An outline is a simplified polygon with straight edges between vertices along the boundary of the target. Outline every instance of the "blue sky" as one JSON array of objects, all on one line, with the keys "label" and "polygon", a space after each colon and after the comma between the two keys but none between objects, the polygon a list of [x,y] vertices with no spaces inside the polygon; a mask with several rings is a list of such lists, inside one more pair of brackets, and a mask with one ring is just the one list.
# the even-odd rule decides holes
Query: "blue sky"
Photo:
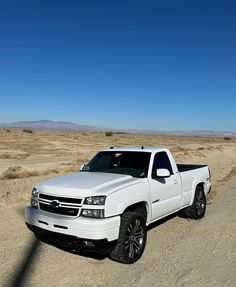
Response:
[{"label": "blue sky", "polygon": [[0,122],[9,122],[21,120],[36,120],[45,119],[65,121],[118,128],[131,128],[165,130],[227,130],[236,131],[236,1],[179,0],[168,1],[91,1],[29,0],[27,1],[1,1],[0,6]]}]

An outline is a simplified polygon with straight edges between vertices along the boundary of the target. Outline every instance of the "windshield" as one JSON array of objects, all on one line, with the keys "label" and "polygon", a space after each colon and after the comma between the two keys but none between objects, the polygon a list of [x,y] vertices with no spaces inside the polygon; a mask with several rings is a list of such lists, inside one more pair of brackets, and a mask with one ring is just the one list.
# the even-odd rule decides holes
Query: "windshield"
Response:
[{"label": "windshield", "polygon": [[87,165],[86,164],[82,170],[83,171],[96,172],[125,174],[130,175],[134,177],[140,177],[142,178],[147,177],[148,170],[150,158],[151,153],[145,152],[134,152],[120,151],[122,152],[116,151],[103,151],[105,152],[100,152],[96,155],[94,157]]}]

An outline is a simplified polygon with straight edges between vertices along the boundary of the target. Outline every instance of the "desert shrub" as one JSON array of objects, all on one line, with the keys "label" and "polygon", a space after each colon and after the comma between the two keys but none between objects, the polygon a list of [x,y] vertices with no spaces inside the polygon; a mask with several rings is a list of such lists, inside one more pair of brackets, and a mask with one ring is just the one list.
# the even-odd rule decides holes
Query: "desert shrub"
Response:
[{"label": "desert shrub", "polygon": [[32,170],[24,168],[21,166],[10,166],[6,171],[2,173],[1,179],[9,179],[24,178],[34,176],[38,176],[39,174],[40,173],[36,170]]},{"label": "desert shrub", "polygon": [[9,167],[4,173],[3,171],[2,178],[5,179],[10,179],[19,178],[20,176],[20,172],[24,169],[20,166],[11,166],[13,167]]},{"label": "desert shrub", "polygon": [[3,159],[10,159],[11,158],[11,154],[9,153],[5,153],[1,155],[0,158]]},{"label": "desert shrub", "polygon": [[114,134],[120,135],[124,135],[129,134],[131,133],[125,132],[114,132]]},{"label": "desert shrub", "polygon": [[3,128],[3,132],[7,132],[7,133],[11,132],[11,130],[6,128]]},{"label": "desert shrub", "polygon": [[231,138],[229,137],[224,137],[224,140],[231,140]]},{"label": "desert shrub", "polygon": [[23,132],[28,133],[33,133],[33,131],[28,129],[23,129]]},{"label": "desert shrub", "polygon": [[113,136],[113,132],[105,132],[105,135],[108,136]]}]

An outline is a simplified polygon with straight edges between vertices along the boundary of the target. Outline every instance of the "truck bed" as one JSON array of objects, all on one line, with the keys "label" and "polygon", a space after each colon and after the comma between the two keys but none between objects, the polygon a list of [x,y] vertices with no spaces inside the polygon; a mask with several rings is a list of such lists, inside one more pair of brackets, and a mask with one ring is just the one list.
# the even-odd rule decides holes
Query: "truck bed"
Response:
[{"label": "truck bed", "polygon": [[192,170],[197,169],[204,167],[208,166],[207,165],[203,165],[189,164],[177,164],[177,167],[179,172],[183,172]]}]

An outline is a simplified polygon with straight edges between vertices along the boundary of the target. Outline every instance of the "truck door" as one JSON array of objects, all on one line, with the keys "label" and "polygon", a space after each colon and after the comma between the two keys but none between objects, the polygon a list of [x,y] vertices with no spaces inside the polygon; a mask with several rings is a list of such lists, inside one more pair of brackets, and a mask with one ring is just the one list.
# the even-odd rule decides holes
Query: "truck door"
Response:
[{"label": "truck door", "polygon": [[[149,178],[151,192],[152,208],[152,221],[156,219],[164,216],[174,211],[177,211],[182,205],[182,189],[181,180],[180,176],[178,172],[174,173],[168,156],[166,152],[162,151],[155,154],[153,164],[151,175]],[[158,168],[163,168],[168,169],[170,173],[170,177],[161,178],[157,177],[156,172]]]}]

